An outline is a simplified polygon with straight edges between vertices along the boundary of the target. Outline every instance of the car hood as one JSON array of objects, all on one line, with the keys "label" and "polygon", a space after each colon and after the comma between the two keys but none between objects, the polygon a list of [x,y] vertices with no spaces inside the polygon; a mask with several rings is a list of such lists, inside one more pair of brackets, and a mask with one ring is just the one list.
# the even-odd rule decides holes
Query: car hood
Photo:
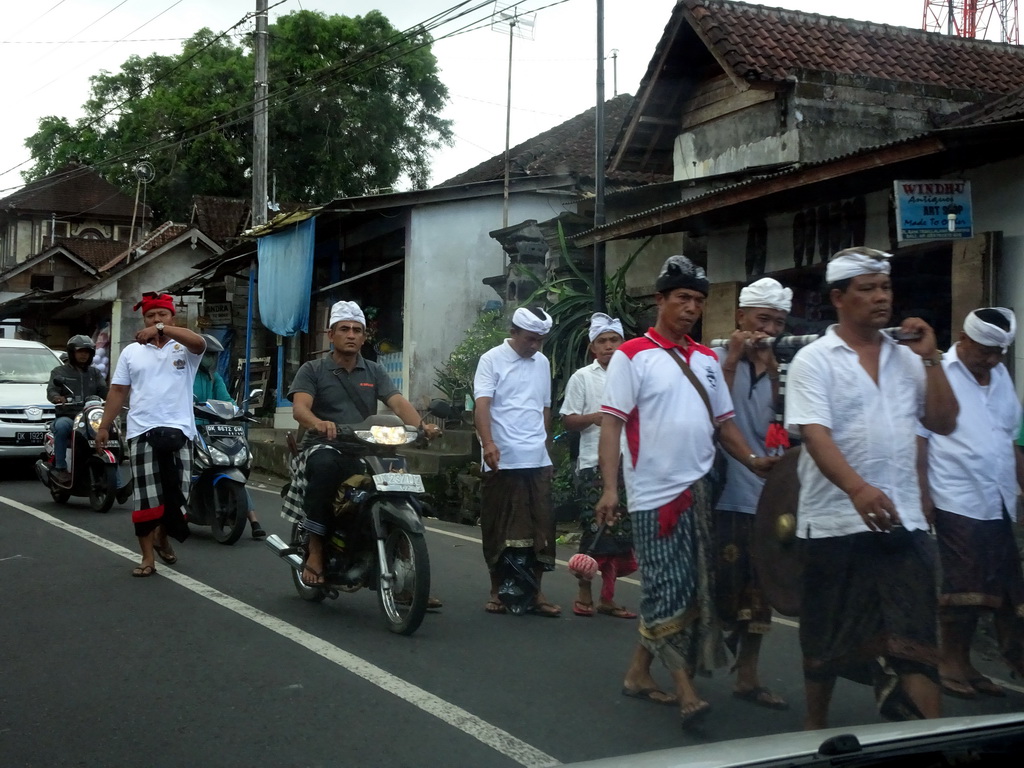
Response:
[{"label": "car hood", "polygon": [[966,734],[994,729],[1024,725],[1024,713],[998,714],[893,723],[883,723],[806,732],[787,733],[655,751],[633,755],[626,755],[572,764],[589,768],[609,768],[628,765],[632,768],[731,768],[779,765],[797,758],[814,757],[823,742],[834,737],[852,734],[859,742],[862,749],[884,745],[910,744],[919,739],[945,739],[951,745]]},{"label": "car hood", "polygon": [[0,407],[10,407],[34,405],[39,406],[52,407],[46,396],[46,384],[5,383],[0,385]]}]

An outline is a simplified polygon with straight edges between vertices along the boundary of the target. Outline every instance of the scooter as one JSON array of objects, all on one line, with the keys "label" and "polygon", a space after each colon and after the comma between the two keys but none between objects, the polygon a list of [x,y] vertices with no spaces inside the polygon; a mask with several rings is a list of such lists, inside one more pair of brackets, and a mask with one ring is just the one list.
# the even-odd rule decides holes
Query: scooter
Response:
[{"label": "scooter", "polygon": [[[243,423],[257,420],[230,401],[210,400],[204,403],[194,403],[194,417],[206,422],[197,426],[197,435],[193,444],[192,478],[187,506],[188,510],[187,519],[192,525],[209,526],[216,541],[226,545],[234,544],[244,532],[249,507],[245,486],[252,467],[252,456]],[[250,394],[250,400],[257,395],[258,391]]]},{"label": "scooter", "polygon": [[67,464],[70,479],[65,483],[59,482],[55,467],[55,445],[52,421],[48,426],[44,439],[45,457],[36,461],[35,470],[39,479],[48,489],[54,502],[66,504],[72,495],[89,497],[90,508],[96,512],[106,513],[114,503],[117,492],[117,468],[125,454],[117,421],[110,428],[107,447],[101,454],[95,451],[95,435],[103,415],[104,401],[96,396],[87,397],[83,403],[75,400],[75,394],[62,377],[54,377],[53,385],[69,394],[69,405],[81,405],[82,409],[74,418]]},{"label": "scooter", "polygon": [[289,544],[277,535],[267,536],[266,545],[289,564],[295,588],[302,599],[318,603],[327,597],[336,599],[340,592],[355,592],[365,586],[377,592],[380,609],[389,630],[397,634],[410,635],[419,627],[426,613],[430,587],[430,568],[419,495],[425,491],[421,476],[406,472],[406,458],[396,455],[396,448],[423,439],[422,431],[406,426],[399,417],[380,415],[354,425],[338,425],[335,443],[348,453],[357,453],[363,462],[364,474],[339,479],[333,530],[324,540],[325,584],[311,587],[300,579],[307,552],[308,535],[298,522],[293,525]]}]

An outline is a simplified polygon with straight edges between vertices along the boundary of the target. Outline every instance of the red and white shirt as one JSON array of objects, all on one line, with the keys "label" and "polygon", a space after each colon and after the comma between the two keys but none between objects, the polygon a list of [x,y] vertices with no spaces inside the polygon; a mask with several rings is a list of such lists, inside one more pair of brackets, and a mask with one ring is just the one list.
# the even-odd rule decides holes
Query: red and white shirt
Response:
[{"label": "red and white shirt", "polygon": [[714,431],[703,399],[670,355],[679,355],[688,365],[706,389],[717,423],[733,417],[733,403],[716,355],[709,349],[687,338],[688,346],[685,350],[650,328],[646,335],[623,343],[615,352],[608,366],[602,411],[625,421],[622,450],[629,511],[657,509],[672,501],[711,470],[715,454]]}]

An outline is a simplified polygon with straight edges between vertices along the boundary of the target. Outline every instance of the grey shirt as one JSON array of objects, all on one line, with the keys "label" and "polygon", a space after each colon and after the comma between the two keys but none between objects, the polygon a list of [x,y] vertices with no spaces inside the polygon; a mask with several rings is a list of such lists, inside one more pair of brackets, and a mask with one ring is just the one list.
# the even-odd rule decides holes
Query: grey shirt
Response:
[{"label": "grey shirt", "polygon": [[[329,353],[319,360],[306,362],[299,368],[288,392],[288,400],[293,400],[296,393],[306,393],[313,397],[312,411],[317,418],[339,424],[353,424],[362,422],[364,418],[341,381],[343,375],[361,397],[371,415],[377,413],[377,400],[383,403],[399,392],[383,367],[377,362],[366,360],[359,354],[354,369],[350,372],[336,363]],[[302,442],[304,448],[318,441],[318,436],[307,430]]]},{"label": "grey shirt", "polygon": [[[753,364],[744,357],[737,366],[731,391],[735,414],[735,423],[753,451],[757,456],[765,456],[767,431],[775,416],[771,380],[764,374],[755,378]],[[726,454],[728,466],[725,486],[716,509],[754,514],[765,480],[759,477],[730,455]],[[727,349],[719,347],[713,350],[722,361],[727,357]]]}]

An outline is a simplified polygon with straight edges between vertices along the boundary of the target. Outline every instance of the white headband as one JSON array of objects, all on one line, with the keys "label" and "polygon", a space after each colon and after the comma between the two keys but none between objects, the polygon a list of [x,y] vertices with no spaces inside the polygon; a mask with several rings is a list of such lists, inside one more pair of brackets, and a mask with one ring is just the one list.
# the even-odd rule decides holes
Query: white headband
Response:
[{"label": "white headband", "polygon": [[621,321],[604,313],[597,312],[592,315],[590,323],[589,334],[589,339],[591,343],[600,335],[607,332],[614,332],[624,339],[623,327]]},{"label": "white headband", "polygon": [[339,301],[332,305],[328,326],[329,329],[335,324],[342,321],[358,322],[365,328],[366,323],[364,314],[357,303],[349,301]]},{"label": "white headband", "polygon": [[[512,322],[517,328],[536,333],[541,335],[545,335],[549,333],[553,324],[553,320],[547,312],[540,308],[531,308],[519,307],[513,315]],[[535,309],[543,315],[542,319],[532,310]]]},{"label": "white headband", "polygon": [[1008,321],[1010,329],[1006,331],[995,325],[980,319],[976,313],[980,310],[975,310],[969,313],[964,322],[964,333],[975,342],[983,346],[998,347],[1005,353],[1009,345],[1013,343],[1016,329],[1016,323],[1014,313],[1008,309],[999,307],[991,307],[990,309],[1002,314]]},{"label": "white headband", "polygon": [[835,254],[827,265],[826,274],[826,283],[832,283],[867,274],[890,274],[891,268],[889,261],[891,254],[872,250],[868,253],[862,253],[852,249],[848,249]]},{"label": "white headband", "polygon": [[793,292],[790,288],[785,288],[776,280],[767,277],[758,280],[740,291],[739,308],[768,308],[782,311],[788,313],[791,309]]}]

